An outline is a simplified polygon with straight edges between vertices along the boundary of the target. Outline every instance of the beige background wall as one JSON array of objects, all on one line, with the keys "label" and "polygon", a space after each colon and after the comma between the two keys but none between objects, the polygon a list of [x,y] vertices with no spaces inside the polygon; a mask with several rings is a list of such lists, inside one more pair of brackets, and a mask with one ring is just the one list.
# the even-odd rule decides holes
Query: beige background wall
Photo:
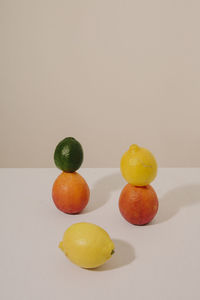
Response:
[{"label": "beige background wall", "polygon": [[131,143],[137,143],[152,150],[156,157],[160,166],[200,167],[200,30],[200,1],[170,0],[166,1],[154,0],[133,1],[105,0],[73,0],[69,1],[25,0],[0,0],[0,86],[0,133],[1,137],[0,150],[0,167],[53,167],[53,152],[58,141],[67,136],[73,136],[81,142],[85,151],[84,167],[118,167],[121,155]]}]

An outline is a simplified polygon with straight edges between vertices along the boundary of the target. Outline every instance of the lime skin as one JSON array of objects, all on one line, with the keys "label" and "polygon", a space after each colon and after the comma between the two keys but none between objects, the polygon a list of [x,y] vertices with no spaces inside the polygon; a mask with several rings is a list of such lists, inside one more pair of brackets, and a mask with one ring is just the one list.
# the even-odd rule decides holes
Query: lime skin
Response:
[{"label": "lime skin", "polygon": [[56,166],[60,169],[65,172],[74,172],[79,169],[83,161],[83,150],[81,144],[74,138],[72,137],[68,137],[60,141],[56,147],[54,154],[54,161]]}]

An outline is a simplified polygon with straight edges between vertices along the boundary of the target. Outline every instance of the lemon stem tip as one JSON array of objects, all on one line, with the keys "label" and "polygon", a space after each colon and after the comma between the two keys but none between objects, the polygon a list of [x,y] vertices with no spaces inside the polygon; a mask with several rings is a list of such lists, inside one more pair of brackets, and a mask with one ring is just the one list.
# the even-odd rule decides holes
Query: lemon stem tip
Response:
[{"label": "lemon stem tip", "polygon": [[59,243],[59,247],[63,252],[63,242],[61,242]]},{"label": "lemon stem tip", "polygon": [[131,151],[135,152],[139,150],[140,148],[138,145],[134,144],[132,144],[129,149]]}]

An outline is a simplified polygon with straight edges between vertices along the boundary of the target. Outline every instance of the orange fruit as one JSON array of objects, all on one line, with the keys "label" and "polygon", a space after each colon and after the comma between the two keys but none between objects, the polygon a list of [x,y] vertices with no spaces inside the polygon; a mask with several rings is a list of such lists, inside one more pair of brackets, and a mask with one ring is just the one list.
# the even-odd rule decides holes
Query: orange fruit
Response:
[{"label": "orange fruit", "polygon": [[153,219],[156,214],[158,210],[158,199],[156,193],[153,188],[149,185],[145,186],[134,186],[130,184],[127,184],[123,189],[120,195],[119,202],[119,208],[122,215],[126,220],[132,224],[137,225],[143,225],[148,223]]},{"label": "orange fruit", "polygon": [[71,173],[63,172],[57,177],[53,185],[52,193],[52,197],[55,204],[58,209],[65,213],[72,214],[78,213],[82,211],[85,207],[87,204],[89,200],[90,192],[89,188],[86,182],[82,176],[79,173],[75,172]]}]

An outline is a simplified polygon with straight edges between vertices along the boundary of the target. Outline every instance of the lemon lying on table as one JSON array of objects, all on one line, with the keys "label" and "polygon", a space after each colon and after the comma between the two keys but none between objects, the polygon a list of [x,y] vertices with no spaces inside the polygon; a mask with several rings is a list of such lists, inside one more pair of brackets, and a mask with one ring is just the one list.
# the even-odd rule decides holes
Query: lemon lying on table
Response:
[{"label": "lemon lying on table", "polygon": [[129,150],[125,152],[121,159],[120,167],[122,175],[128,183],[129,183],[135,186],[145,186],[149,184],[153,181],[157,174],[157,164],[155,159],[152,153],[148,150],[144,148],[142,148],[135,144],[134,144],[130,146]]},{"label": "lemon lying on table", "polygon": [[77,265],[83,268],[95,268],[103,264],[111,257],[114,252],[114,245],[110,237],[106,231],[100,227],[94,224],[82,222],[83,223],[76,223],[70,226],[65,232],[63,238],[59,245],[60,248],[65,254],[69,259],[71,261]]}]

